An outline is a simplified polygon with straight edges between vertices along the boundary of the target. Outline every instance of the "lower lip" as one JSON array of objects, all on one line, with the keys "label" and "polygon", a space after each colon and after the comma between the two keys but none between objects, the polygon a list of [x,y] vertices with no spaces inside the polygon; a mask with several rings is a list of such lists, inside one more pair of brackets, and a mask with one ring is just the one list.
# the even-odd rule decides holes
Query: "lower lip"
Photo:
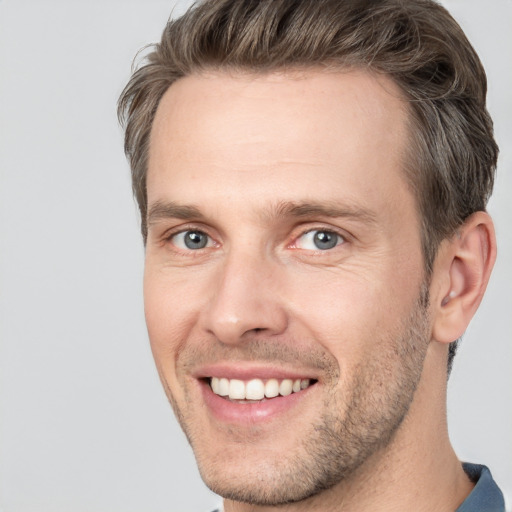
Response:
[{"label": "lower lip", "polygon": [[224,423],[248,424],[262,423],[271,421],[281,415],[285,414],[295,407],[309,394],[310,390],[317,385],[315,384],[299,392],[291,394],[287,396],[281,396],[259,402],[234,402],[216,395],[211,389],[210,385],[204,381],[200,381],[201,390],[203,395],[204,402],[214,417]]}]

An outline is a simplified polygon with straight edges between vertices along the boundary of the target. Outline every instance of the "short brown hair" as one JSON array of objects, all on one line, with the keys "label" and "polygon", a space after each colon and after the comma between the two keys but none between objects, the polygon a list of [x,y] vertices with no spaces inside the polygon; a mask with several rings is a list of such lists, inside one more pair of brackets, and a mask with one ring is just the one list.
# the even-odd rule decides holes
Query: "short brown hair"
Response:
[{"label": "short brown hair", "polygon": [[131,164],[133,189],[140,208],[143,237],[147,236],[146,217],[147,211],[146,180],[148,149],[152,124],[160,100],[171,84],[182,77],[209,69],[224,69],[263,72],[301,67],[356,67],[387,75],[399,86],[410,107],[411,140],[404,172],[416,196],[422,225],[422,240],[426,272],[430,274],[439,243],[453,234],[469,215],[485,208],[493,186],[498,149],[493,137],[492,122],[486,108],[486,76],[481,62],[460,27],[444,8],[432,0],[203,0],[191,8],[182,17],[168,22],[161,39],[133,75],[120,97],[118,112],[125,129],[125,151]]}]

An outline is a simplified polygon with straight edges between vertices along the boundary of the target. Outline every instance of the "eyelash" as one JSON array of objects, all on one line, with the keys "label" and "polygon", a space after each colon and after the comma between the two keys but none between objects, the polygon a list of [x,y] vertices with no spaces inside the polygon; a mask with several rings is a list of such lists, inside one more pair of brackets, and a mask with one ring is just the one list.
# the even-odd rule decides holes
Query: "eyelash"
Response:
[{"label": "eyelash", "polygon": [[[219,245],[215,240],[208,232],[209,231],[202,227],[192,226],[181,226],[176,229],[166,233],[163,238],[163,242],[168,244],[174,245],[172,242],[174,237],[176,237],[181,234],[185,235],[187,233],[200,233],[206,236],[210,241],[214,241],[214,245]],[[211,247],[204,247],[206,248],[196,249],[197,250],[190,249],[186,250],[186,249],[177,248],[177,250],[183,252],[188,253],[196,253],[201,252],[206,249]]]},{"label": "eyelash", "polygon": [[311,234],[316,233],[322,233],[326,234],[333,235],[337,238],[336,243],[332,247],[321,249],[322,248],[310,249],[302,249],[309,252],[316,253],[325,253],[331,251],[337,247],[346,243],[348,241],[346,236],[331,228],[320,227],[316,227],[304,231],[296,237],[294,241],[292,246],[301,251],[301,247],[297,247],[298,240]]},{"label": "eyelash", "polygon": [[[293,237],[292,243],[286,245],[289,248],[306,251],[311,254],[325,254],[333,251],[336,247],[341,246],[348,242],[349,236],[331,227],[320,226],[312,227],[300,231],[298,235]],[[208,230],[202,227],[192,226],[180,226],[179,229],[174,230],[165,234],[163,238],[164,243],[168,243],[174,246],[174,251],[189,256],[195,256],[203,253],[204,251],[220,245],[208,232]],[[332,248],[324,249],[303,249],[297,246],[299,240],[303,237],[314,232],[325,233],[331,234],[337,237],[337,242]],[[173,238],[181,234],[184,235],[189,232],[194,232],[204,234],[208,239],[207,245],[213,242],[211,246],[195,249],[190,248],[186,249],[178,247],[172,242]]]}]

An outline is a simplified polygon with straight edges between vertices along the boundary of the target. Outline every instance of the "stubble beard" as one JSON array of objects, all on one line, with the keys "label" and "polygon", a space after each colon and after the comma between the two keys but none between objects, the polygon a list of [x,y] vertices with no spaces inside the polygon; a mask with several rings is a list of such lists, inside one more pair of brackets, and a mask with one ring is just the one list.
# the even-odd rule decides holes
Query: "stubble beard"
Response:
[{"label": "stubble beard", "polygon": [[[410,315],[399,327],[394,335],[375,336],[375,346],[379,348],[379,355],[363,362],[355,369],[350,392],[342,397],[332,389],[325,393],[324,414],[301,434],[302,442],[292,453],[276,456],[249,471],[234,478],[229,471],[222,471],[223,462],[204,459],[198,446],[205,441],[178,407],[167,386],[166,390],[178,419],[195,453],[201,475],[207,486],[214,492],[227,499],[262,506],[277,506],[302,501],[329,489],[355,474],[356,470],[374,454],[388,446],[408,412],[420,379],[429,341],[428,326],[428,287],[423,285],[417,302]],[[327,371],[339,378],[339,364],[333,359]]]}]

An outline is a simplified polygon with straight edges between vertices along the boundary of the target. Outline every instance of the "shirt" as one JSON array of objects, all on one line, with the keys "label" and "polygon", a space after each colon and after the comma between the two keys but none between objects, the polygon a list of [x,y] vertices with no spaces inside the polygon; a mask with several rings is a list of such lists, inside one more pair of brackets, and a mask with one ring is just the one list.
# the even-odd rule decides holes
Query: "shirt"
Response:
[{"label": "shirt", "polygon": [[466,463],[464,463],[463,468],[471,480],[475,483],[475,487],[463,503],[459,506],[455,512],[505,512],[505,507],[503,495],[501,491],[493,479],[489,470],[486,466]]}]

